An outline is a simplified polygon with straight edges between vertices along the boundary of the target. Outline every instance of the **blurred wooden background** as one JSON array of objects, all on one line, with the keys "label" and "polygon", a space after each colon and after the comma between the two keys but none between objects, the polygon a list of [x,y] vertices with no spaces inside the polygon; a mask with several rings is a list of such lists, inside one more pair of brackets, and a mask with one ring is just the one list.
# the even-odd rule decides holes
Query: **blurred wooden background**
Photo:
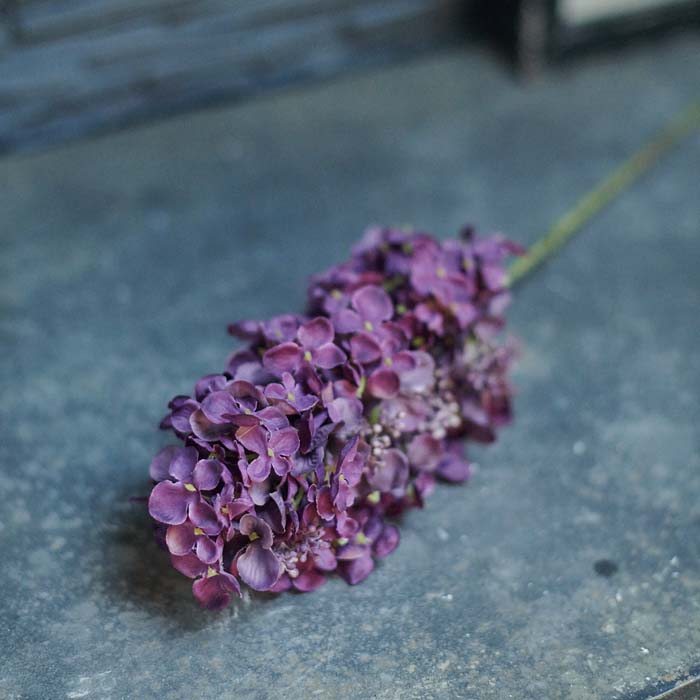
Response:
[{"label": "blurred wooden background", "polygon": [[221,99],[240,96],[293,80],[327,77],[347,68],[374,64],[454,42],[463,30],[462,5],[458,0],[0,0],[0,152],[28,144],[38,145]]}]

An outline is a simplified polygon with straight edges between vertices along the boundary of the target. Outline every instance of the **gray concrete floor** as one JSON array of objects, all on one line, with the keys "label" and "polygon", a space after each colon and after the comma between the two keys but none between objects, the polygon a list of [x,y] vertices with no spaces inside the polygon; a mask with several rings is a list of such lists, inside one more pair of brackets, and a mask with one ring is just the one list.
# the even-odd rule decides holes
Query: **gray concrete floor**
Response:
[{"label": "gray concrete floor", "polygon": [[[168,438],[155,429],[170,395],[188,390],[199,375],[221,368],[231,345],[224,331],[227,321],[302,308],[305,276],[343,257],[368,222],[411,222],[447,237],[468,220],[483,230],[501,229],[525,245],[700,92],[700,37],[683,35],[560,68],[535,85],[521,86],[488,53],[456,52],[230,108],[198,114],[36,155],[0,160],[1,243],[0,270],[0,432],[0,529],[5,577],[0,605],[0,696],[3,700],[235,698],[261,700],[298,698],[411,699],[647,698],[700,665],[700,526],[699,383],[700,136],[696,134],[586,228],[581,237],[519,289],[510,319],[525,348],[517,375],[517,420],[496,446],[473,453],[481,466],[467,487],[439,487],[425,509],[402,519],[402,546],[362,585],[353,589],[336,579],[313,595],[248,596],[218,616],[199,611],[184,580],[151,541],[146,510],[128,499],[148,492],[147,464]],[[611,577],[596,573],[594,563],[606,558],[618,567]]]}]

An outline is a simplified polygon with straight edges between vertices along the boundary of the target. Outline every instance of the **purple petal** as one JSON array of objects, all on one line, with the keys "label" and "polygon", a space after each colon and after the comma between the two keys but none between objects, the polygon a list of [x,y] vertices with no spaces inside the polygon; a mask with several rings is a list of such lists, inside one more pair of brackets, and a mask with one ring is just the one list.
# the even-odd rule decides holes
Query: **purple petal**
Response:
[{"label": "purple petal", "polygon": [[399,351],[391,357],[391,366],[397,373],[402,374],[416,369],[417,363],[413,353],[408,351]]},{"label": "purple petal", "polygon": [[450,482],[457,483],[465,481],[470,475],[470,464],[465,460],[453,455],[450,455],[442,460],[438,466],[436,472],[440,477]]},{"label": "purple petal", "polygon": [[291,578],[284,572],[270,590],[269,588],[270,592],[279,593],[287,591],[292,587]]},{"label": "purple petal", "polygon": [[349,543],[338,548],[336,552],[336,558],[340,561],[346,561],[358,559],[367,556],[369,550],[367,545],[362,545],[354,543]]},{"label": "purple petal", "polygon": [[421,471],[434,471],[443,454],[444,450],[443,443],[427,433],[425,434],[417,435],[411,442],[408,447],[407,453],[410,464],[417,469]]},{"label": "purple petal", "polygon": [[201,378],[195,385],[195,396],[198,401],[202,401],[209,393],[223,389],[223,388],[228,380],[225,375],[219,374],[209,374]]},{"label": "purple petal", "polygon": [[405,487],[409,474],[409,468],[407,459],[403,452],[394,448],[385,451],[383,460],[376,468],[370,479],[371,485],[376,489],[383,492],[398,492],[398,496]]},{"label": "purple petal", "polygon": [[393,314],[393,305],[389,296],[382,288],[374,285],[368,285],[357,290],[352,296],[352,304],[364,320],[374,323],[378,323],[391,318]]},{"label": "purple petal", "polygon": [[264,397],[261,391],[254,384],[249,381],[241,380],[234,380],[227,384],[226,389],[236,400],[240,404],[244,405],[252,409],[258,404],[264,405]]},{"label": "purple petal", "polygon": [[456,318],[461,329],[465,329],[479,317],[479,311],[471,303],[455,302],[450,304],[450,308]]},{"label": "purple petal", "polygon": [[[353,518],[346,513],[348,512],[342,512],[337,515],[336,522],[336,527],[337,531],[340,536],[349,538],[354,536],[360,529],[360,524]],[[346,550],[346,558],[353,558],[349,556]],[[353,547],[355,545],[348,545],[349,547]]]},{"label": "purple petal", "polygon": [[341,397],[335,399],[327,405],[328,415],[333,423],[338,423],[342,421],[348,431],[353,431],[362,419],[363,409],[363,404],[358,398],[345,398]]},{"label": "purple petal", "polygon": [[190,578],[195,578],[206,572],[207,566],[197,558],[195,554],[191,553],[183,556],[179,556],[171,555],[171,561],[174,568],[184,575]]},{"label": "purple petal", "polygon": [[193,483],[198,489],[207,491],[215,489],[218,485],[222,475],[223,469],[223,465],[219,460],[213,459],[199,460],[194,468],[193,477]]},{"label": "purple petal", "polygon": [[210,442],[218,440],[223,436],[232,432],[233,426],[229,423],[216,423],[207,418],[202,409],[198,409],[191,414],[190,421],[191,430],[199,439]]},{"label": "purple petal", "polygon": [[431,355],[423,351],[415,351],[411,353],[416,363],[415,368],[411,370],[402,372],[401,377],[401,387],[407,390],[420,392],[432,387],[435,381],[434,373],[435,369],[435,363]]},{"label": "purple petal", "polygon": [[239,596],[240,596],[240,586],[237,579],[231,574],[225,571],[220,571],[219,574],[221,587],[226,590]]},{"label": "purple petal", "polygon": [[362,364],[367,364],[376,361],[381,358],[382,352],[379,342],[371,335],[365,331],[361,331],[355,335],[350,339],[350,346],[353,359]]},{"label": "purple petal", "polygon": [[241,579],[254,590],[262,591],[269,590],[275,584],[282,572],[282,567],[280,562],[271,550],[264,548],[256,541],[248,545],[236,561],[237,569]]},{"label": "purple petal", "polygon": [[237,338],[250,341],[260,339],[261,333],[261,325],[259,321],[251,320],[242,320],[229,324],[227,329],[229,334]]},{"label": "purple petal", "polygon": [[[272,465],[271,460],[267,455],[261,455],[255,459],[248,465],[247,470],[248,475],[253,482],[259,483],[264,481],[269,477]],[[256,492],[251,492],[255,501]],[[256,504],[259,504],[256,499]]]},{"label": "purple petal", "polygon": [[156,520],[165,524],[178,525],[185,522],[187,515],[187,510],[192,495],[183,484],[175,484],[169,481],[162,481],[154,487],[150,495],[148,505],[150,515]]},{"label": "purple petal", "polygon": [[227,422],[229,416],[241,413],[232,395],[227,391],[215,391],[206,396],[201,405],[201,409],[209,420],[219,423]]},{"label": "purple petal", "polygon": [[287,396],[288,392],[284,385],[280,383],[269,383],[265,388],[265,396],[270,399],[282,400],[286,400],[289,398]]},{"label": "purple petal", "polygon": [[372,571],[374,567],[374,561],[370,554],[356,559],[340,562],[338,567],[338,571],[341,577],[350,585],[355,585],[366,579]]},{"label": "purple petal", "polygon": [[223,539],[219,536],[215,541],[205,536],[201,536],[197,538],[196,549],[196,556],[203,562],[207,564],[212,564],[220,559],[223,549]]},{"label": "purple petal", "polygon": [[318,491],[316,498],[316,506],[318,514],[325,520],[331,520],[334,516],[333,501],[330,486],[322,486]]},{"label": "purple petal", "polygon": [[195,447],[185,447],[178,450],[173,459],[170,465],[169,471],[171,476],[180,481],[186,482],[191,480],[192,474],[199,455]]},{"label": "purple petal", "polygon": [[335,328],[338,333],[349,333],[354,332],[362,328],[362,321],[360,317],[356,312],[349,309],[342,309],[334,318],[334,322]]},{"label": "purple petal", "polygon": [[273,540],[273,533],[268,523],[261,519],[251,514],[246,514],[241,518],[240,525],[240,533],[246,536],[256,533],[260,539],[259,542],[261,546],[267,549],[271,547]]},{"label": "purple petal", "polygon": [[320,347],[311,351],[313,363],[317,366],[323,369],[331,369],[344,363],[347,358],[346,353],[333,343],[326,343]]},{"label": "purple petal", "polygon": [[166,544],[171,554],[178,556],[184,556],[191,552],[195,542],[194,530],[191,524],[173,525],[168,528],[166,534]]},{"label": "purple petal", "polygon": [[317,589],[326,582],[326,578],[319,572],[313,569],[302,573],[296,578],[292,580],[293,587],[302,592],[310,592]]},{"label": "purple petal", "polygon": [[200,499],[191,504],[189,510],[189,516],[193,524],[208,534],[218,534],[221,530],[222,526],[218,519],[217,515],[213,508],[207,503]]},{"label": "purple petal", "polygon": [[270,448],[278,455],[290,456],[298,451],[300,444],[298,432],[293,428],[289,427],[273,432],[270,436],[268,443]]},{"label": "purple petal", "polygon": [[286,456],[279,455],[275,455],[270,461],[273,469],[277,475],[283,477],[291,471],[292,467],[292,463],[290,458]]},{"label": "purple petal", "polygon": [[296,343],[290,342],[285,342],[266,351],[263,357],[263,364],[269,370],[280,374],[286,371],[292,371],[297,368],[301,361],[302,357],[302,350]]},{"label": "purple petal", "polygon": [[302,395],[298,396],[294,404],[298,411],[301,413],[308,410],[314,406],[318,403],[318,399],[314,396],[310,395]]},{"label": "purple petal", "polygon": [[317,567],[323,571],[332,571],[336,569],[337,565],[337,561],[332,549],[329,547],[318,550],[314,557],[314,562]]},{"label": "purple petal", "polygon": [[186,435],[191,432],[190,417],[194,411],[198,408],[198,404],[192,400],[187,400],[183,405],[173,411],[170,417],[170,423],[175,430],[182,435]]},{"label": "purple petal", "polygon": [[286,415],[277,407],[273,406],[269,406],[257,412],[257,417],[267,429],[271,431],[280,429],[289,426],[289,421]]},{"label": "purple petal", "polygon": [[395,397],[398,393],[400,388],[400,379],[397,373],[389,369],[377,369],[368,378],[367,386],[368,390],[374,397],[382,399],[387,399]]},{"label": "purple petal", "polygon": [[219,611],[225,608],[229,604],[231,597],[231,592],[225,588],[220,581],[223,577],[219,574],[199,579],[193,583],[193,594],[200,604],[205,608],[212,611]]},{"label": "purple petal", "polygon": [[260,455],[266,455],[267,451],[267,432],[259,425],[253,425],[251,426],[244,426],[238,429],[236,433],[236,439],[248,450]]},{"label": "purple petal", "polygon": [[152,479],[156,481],[162,481],[168,478],[170,465],[179,448],[176,446],[172,445],[164,448],[157,453],[151,462],[149,469],[149,473]]},{"label": "purple petal", "polygon": [[335,334],[333,325],[329,319],[322,317],[318,317],[301,326],[298,331],[297,337],[301,344],[306,349],[314,349],[326,344],[332,342]]},{"label": "purple petal", "polygon": [[373,550],[376,556],[380,558],[385,557],[396,549],[399,543],[400,536],[397,528],[392,525],[388,525],[383,528],[381,535],[373,544]]},{"label": "purple petal", "polygon": [[270,341],[276,343],[293,340],[299,326],[299,322],[296,316],[289,314],[274,317],[269,321],[263,324],[265,337]]}]

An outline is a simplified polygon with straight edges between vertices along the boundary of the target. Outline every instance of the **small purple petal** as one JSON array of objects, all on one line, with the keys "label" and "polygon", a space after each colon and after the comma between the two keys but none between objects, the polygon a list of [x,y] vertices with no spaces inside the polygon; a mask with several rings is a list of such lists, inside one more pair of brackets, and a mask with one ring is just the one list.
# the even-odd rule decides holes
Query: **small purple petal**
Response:
[{"label": "small purple petal", "polygon": [[[354,536],[360,529],[360,524],[353,518],[346,513],[348,512],[340,512],[336,519],[336,528],[340,536],[350,538]],[[346,558],[350,558],[347,554],[345,551]],[[356,545],[348,545],[350,548]]]},{"label": "small purple petal", "polygon": [[277,407],[273,406],[269,406],[257,412],[257,417],[269,431],[277,430],[289,426],[289,421],[286,415]]},{"label": "small purple petal", "polygon": [[352,297],[352,304],[364,320],[375,323],[390,319],[393,314],[393,305],[389,296],[382,288],[374,285],[368,285],[357,290]]},{"label": "small purple petal", "polygon": [[269,590],[275,584],[282,572],[282,565],[272,550],[264,549],[258,541],[254,541],[246,547],[236,560],[237,570],[242,580],[254,590],[262,591]]},{"label": "small purple petal", "polygon": [[362,331],[353,336],[350,340],[351,353],[354,360],[362,364],[367,364],[376,361],[381,358],[382,351],[378,341],[373,336],[366,332]]},{"label": "small purple petal", "polygon": [[288,400],[288,391],[284,385],[280,383],[269,383],[265,388],[265,396],[269,399],[284,400]]},{"label": "small purple petal", "polygon": [[248,537],[253,533],[257,534],[260,539],[259,542],[264,548],[268,549],[272,546],[273,540],[273,533],[268,523],[261,519],[251,514],[246,514],[241,518],[240,525],[240,533]]},{"label": "small purple petal", "polygon": [[316,506],[318,514],[325,520],[330,520],[334,517],[334,513],[331,490],[329,486],[322,486],[318,491],[316,498]]},{"label": "small purple petal", "polygon": [[186,523],[181,525],[173,525],[168,527],[165,538],[167,547],[171,554],[178,556],[184,556],[191,552],[195,542],[194,530],[191,524]]},{"label": "small purple petal", "polygon": [[432,387],[435,381],[435,363],[431,355],[423,351],[414,351],[412,355],[416,363],[415,368],[411,370],[402,372],[401,377],[401,387],[406,390],[420,392]]},{"label": "small purple petal", "polygon": [[218,519],[216,512],[209,504],[202,500],[197,500],[190,505],[189,512],[189,516],[193,524],[197,527],[201,529],[207,534],[218,534],[221,530],[222,526]]},{"label": "small purple petal", "polygon": [[232,395],[227,391],[215,391],[206,396],[201,405],[201,409],[209,420],[220,423],[227,422],[227,417],[233,415],[239,414],[241,412],[236,403]]},{"label": "small purple petal", "polygon": [[252,481],[260,483],[266,480],[270,474],[271,468],[271,459],[266,455],[261,455],[253,460],[247,467],[247,471],[248,475]]},{"label": "small purple petal", "polygon": [[315,590],[325,583],[326,579],[321,573],[315,570],[310,570],[300,574],[299,576],[292,580],[293,587],[302,592],[310,592]]},{"label": "small purple petal", "polygon": [[328,415],[333,423],[338,423],[342,421],[348,431],[354,431],[362,419],[363,411],[363,404],[358,398],[347,398],[341,397],[335,399],[327,405]]},{"label": "small purple petal", "polygon": [[360,317],[356,312],[349,309],[342,309],[334,318],[334,322],[335,328],[338,333],[352,333],[362,328],[362,321]]},{"label": "small purple petal", "polygon": [[228,380],[225,375],[219,374],[209,374],[201,378],[195,385],[195,397],[198,401],[202,401],[209,393],[223,389],[223,388]]},{"label": "small purple petal", "polygon": [[314,557],[314,562],[317,567],[323,571],[332,571],[336,569],[337,565],[337,561],[332,549],[329,547],[318,550]]},{"label": "small purple petal", "polygon": [[334,330],[333,325],[329,319],[322,317],[318,317],[301,326],[298,331],[297,336],[300,343],[306,349],[315,349],[333,341],[334,335]]},{"label": "small purple petal", "polygon": [[330,369],[338,366],[344,363],[347,358],[346,353],[333,343],[326,343],[320,347],[311,351],[313,363],[317,366],[323,369]]},{"label": "small purple petal", "polygon": [[450,482],[457,483],[465,481],[469,477],[471,469],[469,463],[465,460],[453,455],[450,455],[442,460],[438,466],[436,472],[440,477]]},{"label": "small purple petal", "polygon": [[409,351],[399,351],[391,357],[391,368],[401,375],[402,374],[416,369],[417,363],[413,353]]},{"label": "small purple petal", "polygon": [[207,418],[202,409],[198,409],[191,414],[190,419],[190,424],[191,430],[196,436],[202,440],[211,442],[219,439],[223,436],[232,432],[233,426],[229,423],[216,423]]},{"label": "small purple petal", "polygon": [[267,451],[267,433],[260,425],[253,425],[251,426],[244,426],[238,429],[236,433],[236,439],[247,449],[259,455],[266,455]]},{"label": "small purple petal", "polygon": [[431,435],[426,433],[415,436],[408,447],[407,453],[410,464],[415,468],[421,471],[434,471],[443,454],[444,450],[443,444]]},{"label": "small purple petal", "polygon": [[178,450],[171,463],[169,469],[170,475],[179,481],[190,481],[193,473],[194,467],[198,458],[198,453],[195,447],[185,447]]},{"label": "small purple petal", "polygon": [[184,404],[173,411],[170,417],[170,423],[175,430],[182,435],[186,435],[191,432],[190,417],[194,411],[198,408],[198,404],[194,401],[188,399]]},{"label": "small purple petal", "polygon": [[338,571],[341,577],[350,585],[355,585],[366,579],[372,571],[374,567],[374,561],[370,554],[356,559],[340,562],[338,567]]},{"label": "small purple petal", "polygon": [[219,460],[213,459],[199,460],[194,468],[193,477],[193,483],[198,489],[207,491],[215,489],[218,485],[222,475],[223,469],[223,465]]},{"label": "small purple petal", "polygon": [[170,465],[179,448],[176,446],[172,445],[166,447],[159,451],[153,459],[149,468],[149,473],[152,479],[156,481],[162,481],[168,478]]},{"label": "small purple petal", "polygon": [[293,340],[298,328],[299,324],[297,317],[290,314],[286,314],[271,318],[270,321],[263,324],[265,337],[270,341],[276,343]]},{"label": "small purple petal", "polygon": [[212,564],[220,559],[223,549],[223,540],[220,536],[214,541],[208,537],[204,536],[197,537],[196,550],[196,555],[201,561],[207,564]]},{"label": "small purple petal", "polygon": [[229,604],[231,597],[230,591],[223,587],[222,583],[219,579],[223,578],[220,574],[199,579],[193,583],[193,594],[200,604],[205,608],[211,611],[219,611],[225,608]]},{"label": "small purple petal", "polygon": [[273,432],[270,436],[268,443],[269,447],[273,450],[275,454],[286,456],[290,456],[298,451],[300,444],[298,432],[293,428],[289,427]]},{"label": "small purple petal", "polygon": [[400,537],[398,529],[392,525],[386,525],[383,529],[379,537],[373,544],[373,550],[375,555],[380,558],[384,557],[393,552],[398,546]]},{"label": "small purple petal", "polygon": [[206,572],[207,566],[197,558],[195,554],[191,553],[183,556],[179,556],[171,555],[171,561],[175,569],[184,575],[190,578],[195,578]]},{"label": "small purple petal", "polygon": [[165,524],[178,525],[185,522],[187,515],[187,510],[192,495],[183,484],[175,484],[169,481],[163,481],[156,485],[150,495],[148,505],[150,515],[156,520]]},{"label": "small purple petal", "polygon": [[296,343],[290,342],[285,342],[266,351],[263,357],[263,364],[268,370],[279,373],[287,371],[292,371],[297,368],[302,358],[302,350]]},{"label": "small purple petal", "polygon": [[301,413],[308,410],[314,406],[318,403],[318,399],[311,395],[302,395],[297,398],[294,404],[299,412]]},{"label": "small purple petal", "polygon": [[273,469],[277,475],[283,477],[291,471],[292,467],[292,462],[290,458],[285,456],[275,455],[270,461]]},{"label": "small purple petal", "polygon": [[368,390],[374,397],[382,399],[387,399],[395,397],[398,393],[400,388],[400,379],[397,373],[389,369],[377,369],[368,378],[367,386]]}]

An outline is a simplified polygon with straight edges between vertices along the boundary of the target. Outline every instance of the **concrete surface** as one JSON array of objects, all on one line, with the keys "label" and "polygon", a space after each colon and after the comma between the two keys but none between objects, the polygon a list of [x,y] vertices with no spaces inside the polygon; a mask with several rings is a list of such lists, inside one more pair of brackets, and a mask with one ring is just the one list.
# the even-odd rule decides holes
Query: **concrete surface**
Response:
[{"label": "concrete surface", "polygon": [[362,228],[370,222],[412,222],[449,236],[466,220],[530,243],[580,196],[699,92],[700,37],[688,36],[587,59],[525,89],[488,54],[453,52],[336,83],[179,119],[38,155],[0,160],[0,348],[0,468],[4,493],[0,503],[3,594],[0,598],[0,699],[74,698],[120,700],[345,698],[391,700],[643,699],[661,692],[700,665],[700,458],[699,454],[700,136],[696,135],[593,222],[560,257],[518,288],[511,325],[525,347],[518,374],[517,420],[495,447],[475,452],[481,466],[467,487],[440,487],[424,511],[411,513],[401,522],[402,544],[363,585],[352,589],[337,579],[313,595],[249,596],[217,616],[198,610],[185,580],[152,542],[145,508],[127,499],[148,492],[147,467],[152,454],[169,439],[155,429],[169,398],[222,365],[231,345],[224,328],[230,320],[302,308],[305,276],[343,257]]}]

